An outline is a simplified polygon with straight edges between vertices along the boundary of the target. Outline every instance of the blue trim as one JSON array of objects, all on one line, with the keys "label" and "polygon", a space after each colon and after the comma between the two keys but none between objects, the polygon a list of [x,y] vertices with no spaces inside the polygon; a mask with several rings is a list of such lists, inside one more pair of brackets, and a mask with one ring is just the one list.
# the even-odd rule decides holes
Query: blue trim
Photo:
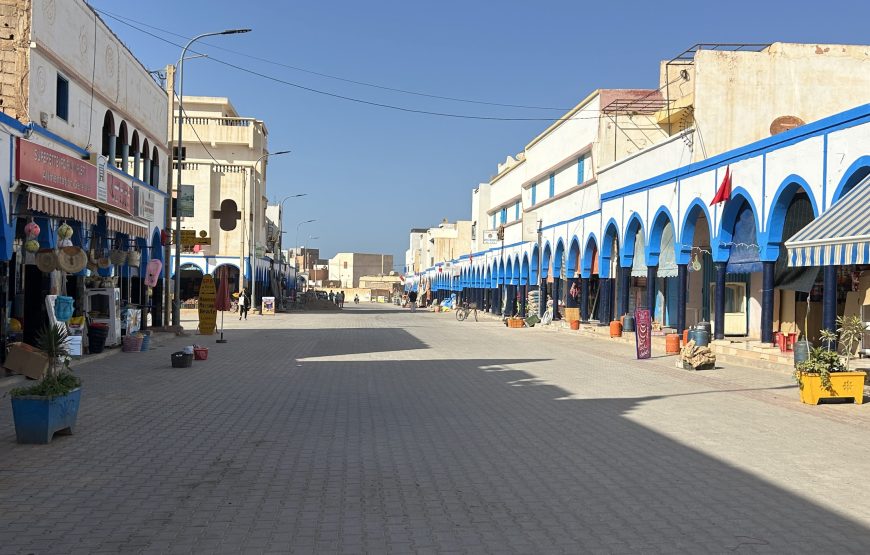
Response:
[{"label": "blue trim", "polygon": [[91,152],[77,145],[42,127],[34,122],[31,122],[28,126],[31,130],[50,139],[67,147],[76,152],[84,159],[90,158]]},{"label": "blue trim", "polygon": [[[819,217],[821,213],[811,187],[805,180],[795,173],[786,177],[779,186],[772,199],[770,212],[766,221],[764,237],[759,237],[759,244],[763,243],[762,261],[775,261],[778,257],[780,245],[786,238],[781,237],[788,208],[798,188],[802,189],[807,195],[811,203],[814,214],[814,219]],[[771,237],[779,233],[776,241],[771,241]]]},{"label": "blue trim", "polygon": [[679,178],[684,178],[732,163],[783,148],[810,138],[826,134],[832,131],[852,127],[870,121],[870,104],[865,104],[858,107],[804,125],[723,153],[699,162],[693,163],[601,195],[601,202],[664,184],[668,184]]},{"label": "blue trim", "polygon": [[541,270],[541,278],[544,279],[549,277],[549,268],[550,262],[553,256],[553,250],[549,240],[546,240],[543,252]]},{"label": "blue trim", "polygon": [[828,144],[829,134],[826,133],[823,137],[823,151],[822,174],[822,211],[826,210],[827,204],[827,178]]},{"label": "blue trim", "polygon": [[[831,205],[832,205],[842,198],[846,184],[848,183],[857,171],[863,167],[870,167],[870,155],[866,155],[860,157],[854,161],[844,173],[832,197]],[[860,179],[850,185],[854,186]]]},{"label": "blue trim", "polygon": [[[658,265],[661,252],[661,237],[664,229],[669,222],[676,235],[674,219],[667,206],[660,206],[656,212],[652,220],[649,238],[646,245],[645,256],[648,265]],[[658,226],[662,214],[666,219],[664,223]],[[653,245],[655,245],[657,251],[653,252]],[[676,245],[674,245],[675,252],[676,254]]]},{"label": "blue trim", "polygon": [[598,251],[598,242],[593,232],[590,232],[586,238],[583,254],[583,258],[581,266],[581,277],[588,278],[591,276],[591,271],[593,263],[592,251],[589,247],[591,242],[596,252]]},{"label": "blue trim", "polygon": [[765,207],[766,203],[766,161],[767,155],[765,152],[762,156],[762,192],[761,199],[762,197],[761,208],[761,216],[758,221],[765,221],[766,219]]},{"label": "blue trim", "polygon": [[539,272],[538,269],[540,257],[540,250],[537,244],[534,244],[531,250],[531,255],[529,271],[529,278],[531,283],[536,283],[540,280],[538,276]]},{"label": "blue trim", "polygon": [[3,112],[0,112],[0,124],[10,127],[16,131],[20,133],[25,134],[28,130],[28,126],[22,123]]},{"label": "blue trim", "polygon": [[541,229],[542,231],[550,229],[584,219],[587,217],[598,214],[600,214],[601,210],[597,209],[581,215],[546,226],[542,226]]},{"label": "blue trim", "polygon": [[555,195],[555,173],[550,173],[549,178],[549,197],[547,198],[553,198]]},{"label": "blue trim", "polygon": [[576,264],[579,259],[580,251],[580,244],[577,236],[573,235],[569,245],[568,254],[566,262],[566,274],[570,277],[575,277],[574,275],[577,271]]},{"label": "blue trim", "polygon": [[522,259],[520,269],[520,285],[528,285],[530,274],[530,268],[529,257],[527,253],[524,253]]}]

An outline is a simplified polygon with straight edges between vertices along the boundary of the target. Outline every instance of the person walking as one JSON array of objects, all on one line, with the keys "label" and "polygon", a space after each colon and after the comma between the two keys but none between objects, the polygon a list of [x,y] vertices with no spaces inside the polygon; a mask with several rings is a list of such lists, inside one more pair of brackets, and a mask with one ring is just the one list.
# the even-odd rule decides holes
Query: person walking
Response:
[{"label": "person walking", "polygon": [[344,300],[345,296],[344,291],[339,291],[336,295],[336,301],[338,305],[339,308],[343,308]]},{"label": "person walking", "polygon": [[408,298],[411,312],[415,312],[416,311],[417,303],[417,298],[418,296],[416,291],[412,291],[408,294]]},{"label": "person walking", "polygon": [[335,295],[333,291],[331,289],[328,295],[328,299],[330,303],[334,303],[335,301]]},{"label": "person walking", "polygon": [[239,312],[240,315],[239,320],[245,319],[246,320],[251,301],[249,296],[243,287],[239,294],[238,302]]}]

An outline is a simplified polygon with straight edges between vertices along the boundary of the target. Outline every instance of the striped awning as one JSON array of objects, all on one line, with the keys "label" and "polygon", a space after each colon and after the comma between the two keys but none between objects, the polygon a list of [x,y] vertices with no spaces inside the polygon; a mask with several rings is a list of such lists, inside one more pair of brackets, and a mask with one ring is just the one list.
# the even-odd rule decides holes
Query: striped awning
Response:
[{"label": "striped awning", "polygon": [[784,243],[788,252],[788,265],[794,267],[840,265],[870,264],[870,196],[870,175],[860,182],[845,196],[817,219],[809,224]]},{"label": "striped awning", "polygon": [[148,223],[143,220],[138,220],[114,214],[106,213],[106,222],[107,230],[111,232],[117,232],[126,234],[131,237],[148,238]]},{"label": "striped awning", "polygon": [[87,225],[92,225],[97,223],[98,210],[94,207],[34,186],[27,186],[27,208],[33,211],[40,212],[52,217],[77,221]]}]

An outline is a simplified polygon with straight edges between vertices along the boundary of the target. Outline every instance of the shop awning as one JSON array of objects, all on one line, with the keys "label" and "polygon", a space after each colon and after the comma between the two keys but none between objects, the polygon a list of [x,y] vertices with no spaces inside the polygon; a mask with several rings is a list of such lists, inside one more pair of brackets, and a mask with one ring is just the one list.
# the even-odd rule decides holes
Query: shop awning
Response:
[{"label": "shop awning", "polygon": [[110,213],[106,213],[106,222],[107,230],[111,232],[117,232],[126,234],[132,237],[148,238],[148,223],[143,220],[139,220]]},{"label": "shop awning", "polygon": [[788,265],[793,267],[808,266],[870,264],[870,186],[870,175],[860,182],[843,198],[832,206],[829,210],[786,241],[785,245],[788,251]]},{"label": "shop awning", "polygon": [[27,206],[29,210],[40,212],[53,217],[78,221],[87,225],[92,225],[97,223],[98,210],[94,207],[34,186],[27,186]]}]

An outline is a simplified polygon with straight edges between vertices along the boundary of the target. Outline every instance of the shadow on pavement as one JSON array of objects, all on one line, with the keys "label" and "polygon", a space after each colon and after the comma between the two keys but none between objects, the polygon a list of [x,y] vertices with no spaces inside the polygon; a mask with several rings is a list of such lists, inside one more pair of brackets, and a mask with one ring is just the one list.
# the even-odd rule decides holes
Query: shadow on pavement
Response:
[{"label": "shadow on pavement", "polygon": [[[868,528],[718,459],[643,426],[625,417],[641,405],[667,397],[572,399],[568,391],[546,383],[524,371],[509,368],[536,360],[471,360],[308,362],[301,373],[318,372],[318,380],[331,384],[328,392],[319,391],[335,406],[323,409],[328,418],[343,407],[347,421],[320,424],[325,429],[335,426],[346,431],[356,448],[342,452],[345,465],[359,468],[374,445],[391,451],[377,454],[379,475],[367,476],[366,511],[387,511],[378,500],[392,483],[412,484],[404,489],[405,503],[413,504],[435,498],[458,509],[447,516],[455,521],[459,545],[476,537],[476,519],[489,523],[499,518],[523,530],[542,533],[555,527],[572,538],[576,549],[604,548],[610,552],[700,552],[757,551],[779,553],[838,549],[860,553],[870,542]],[[317,451],[328,446],[314,439],[304,447]],[[511,534],[509,527],[496,533]],[[554,546],[544,543],[534,549]]]},{"label": "shadow on pavement", "polygon": [[254,334],[257,340],[273,340],[279,344],[287,345],[291,355],[296,358],[337,356],[355,354],[427,349],[430,347],[402,328],[324,328],[322,329],[266,329],[250,330],[236,329],[231,331],[243,342],[250,340]]}]

